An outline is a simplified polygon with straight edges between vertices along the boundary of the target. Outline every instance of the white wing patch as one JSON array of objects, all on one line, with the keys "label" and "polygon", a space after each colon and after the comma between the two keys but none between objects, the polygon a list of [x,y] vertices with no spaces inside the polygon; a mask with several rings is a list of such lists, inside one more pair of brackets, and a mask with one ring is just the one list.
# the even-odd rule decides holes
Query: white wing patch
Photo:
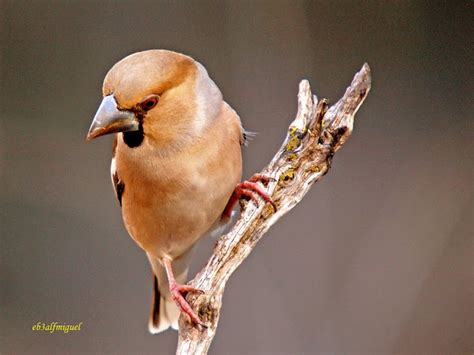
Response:
[{"label": "white wing patch", "polygon": [[115,158],[112,158],[111,163],[110,171],[111,173],[112,183],[114,183],[114,175],[116,175],[116,165]]}]

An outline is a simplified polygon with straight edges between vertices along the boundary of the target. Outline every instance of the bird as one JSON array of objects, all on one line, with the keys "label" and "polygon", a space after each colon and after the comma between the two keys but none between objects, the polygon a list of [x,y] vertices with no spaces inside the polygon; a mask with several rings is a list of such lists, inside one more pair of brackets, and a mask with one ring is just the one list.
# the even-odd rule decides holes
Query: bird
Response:
[{"label": "bird", "polygon": [[234,109],[223,99],[223,95],[202,64],[187,55],[164,49],[152,49],[131,54],[114,64],[105,77],[102,88],[102,98],[87,135],[87,140],[114,133],[111,167],[112,183],[122,214],[124,224],[130,236],[147,255],[153,274],[153,298],[148,327],[150,333],[155,334],[170,328],[179,329],[178,320],[181,313],[186,314],[191,322],[200,326],[207,327],[186,300],[187,293],[202,293],[202,291],[186,284],[188,271],[193,251],[199,240],[222,229],[230,223],[234,208],[240,198],[271,204],[276,207],[264,188],[270,178],[257,173],[242,183],[242,160],[241,147],[248,141],[249,133],[243,129],[240,118]]}]

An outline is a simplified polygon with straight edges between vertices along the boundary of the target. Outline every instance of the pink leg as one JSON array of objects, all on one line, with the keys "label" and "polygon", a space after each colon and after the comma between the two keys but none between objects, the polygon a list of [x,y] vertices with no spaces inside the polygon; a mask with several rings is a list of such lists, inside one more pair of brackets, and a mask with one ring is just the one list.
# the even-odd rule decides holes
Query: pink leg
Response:
[{"label": "pink leg", "polygon": [[277,209],[275,204],[270,197],[263,188],[256,183],[259,181],[267,182],[273,179],[267,176],[260,174],[254,174],[251,178],[238,184],[237,185],[232,195],[227,204],[223,213],[224,217],[230,218],[233,209],[235,205],[239,200],[242,196],[246,196],[252,199],[258,206],[258,199],[257,194],[265,200],[265,202],[270,203],[276,212]]},{"label": "pink leg", "polygon": [[165,267],[169,283],[170,290],[173,299],[176,304],[181,311],[189,316],[193,322],[202,326],[207,327],[205,323],[203,323],[193,310],[187,301],[186,302],[185,296],[188,292],[199,293],[203,293],[203,291],[195,288],[191,286],[187,285],[178,284],[175,279],[173,273],[170,259],[163,258],[163,263]]}]

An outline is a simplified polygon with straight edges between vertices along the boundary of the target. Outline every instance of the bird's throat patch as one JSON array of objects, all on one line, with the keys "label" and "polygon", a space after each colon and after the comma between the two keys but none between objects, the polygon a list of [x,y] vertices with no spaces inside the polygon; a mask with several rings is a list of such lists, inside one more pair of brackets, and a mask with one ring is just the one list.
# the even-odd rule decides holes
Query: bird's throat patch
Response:
[{"label": "bird's throat patch", "polygon": [[130,148],[135,148],[140,146],[143,141],[144,137],[143,125],[140,123],[138,131],[123,132],[123,139],[126,145]]}]

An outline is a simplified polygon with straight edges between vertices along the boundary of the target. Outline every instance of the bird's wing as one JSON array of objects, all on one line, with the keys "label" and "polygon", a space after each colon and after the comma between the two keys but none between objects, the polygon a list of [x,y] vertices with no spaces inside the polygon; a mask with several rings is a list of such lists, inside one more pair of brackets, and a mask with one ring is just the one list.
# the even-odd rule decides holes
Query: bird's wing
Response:
[{"label": "bird's wing", "polygon": [[120,179],[117,172],[115,160],[115,152],[117,144],[117,137],[115,137],[113,145],[113,155],[111,163],[111,174],[112,184],[114,188],[115,193],[121,207],[122,203],[122,195],[124,191],[125,187],[125,185]]}]

